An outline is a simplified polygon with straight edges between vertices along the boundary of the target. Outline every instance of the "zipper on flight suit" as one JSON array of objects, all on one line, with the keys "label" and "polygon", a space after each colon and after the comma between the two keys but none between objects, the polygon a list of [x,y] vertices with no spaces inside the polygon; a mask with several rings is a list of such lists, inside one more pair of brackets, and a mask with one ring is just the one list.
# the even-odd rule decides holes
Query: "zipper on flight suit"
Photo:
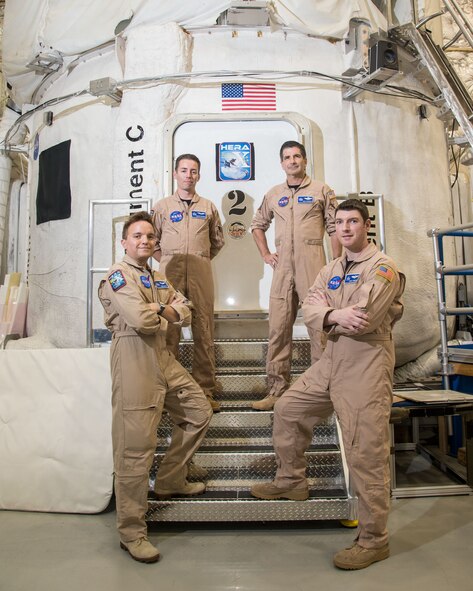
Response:
[{"label": "zipper on flight suit", "polygon": [[[291,201],[291,259],[293,274],[293,278],[295,274],[295,253],[294,228],[295,197],[296,193],[306,186],[311,183],[306,183],[304,186],[304,180],[308,177],[304,176],[299,186],[295,188],[288,187],[291,191],[292,194]],[[295,284],[295,277],[294,282]]]},{"label": "zipper on flight suit", "polygon": [[[345,259],[345,264],[342,264],[343,274],[342,278],[341,279],[341,284],[344,283],[346,276],[358,263],[356,260],[348,261],[348,259]],[[337,300],[337,306],[340,307],[341,303],[341,301],[340,303],[342,291],[340,291]],[[363,312],[367,312],[367,308],[363,307],[359,307]]]},{"label": "zipper on flight suit", "polygon": [[186,202],[179,197],[179,199],[181,206],[184,210],[185,218],[185,240],[184,244],[185,264],[185,285],[186,293],[188,293],[188,267],[189,245],[189,211],[191,206],[193,202],[193,197],[189,203]]}]

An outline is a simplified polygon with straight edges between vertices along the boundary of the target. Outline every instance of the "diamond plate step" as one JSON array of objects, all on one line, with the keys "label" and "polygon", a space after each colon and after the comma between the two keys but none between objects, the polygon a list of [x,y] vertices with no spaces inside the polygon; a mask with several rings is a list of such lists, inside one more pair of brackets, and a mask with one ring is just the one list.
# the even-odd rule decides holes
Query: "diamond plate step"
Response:
[{"label": "diamond plate step", "polygon": [[[267,341],[263,339],[241,340],[220,340],[215,343],[217,370],[220,391],[214,396],[222,404],[222,411],[213,415],[207,434],[194,458],[195,466],[207,469],[206,492],[201,496],[158,500],[153,491],[156,474],[171,437],[173,423],[165,412],[158,428],[158,444],[150,474],[150,494],[146,521],[193,522],[223,522],[325,520],[355,519],[356,501],[348,495],[336,424],[333,417],[315,427],[310,447],[306,453],[309,490],[310,496],[307,501],[291,501],[285,500],[267,501],[253,498],[249,491],[255,483],[272,480],[277,469],[272,443],[273,411],[252,411],[251,403],[264,397],[267,392],[267,379],[265,371]],[[294,339],[291,379],[292,383],[310,364],[310,341],[306,338]],[[192,366],[193,341],[182,341],[180,345],[180,361],[186,368]],[[199,480],[191,464],[188,476],[190,481]]]},{"label": "diamond plate step", "polygon": [[[253,339],[251,340],[221,340],[215,341],[215,354],[217,370],[219,374],[230,372],[238,373],[252,371],[250,370],[264,371],[268,345],[267,340],[261,339],[259,340]],[[306,338],[293,339],[292,368],[295,371],[301,372],[310,366],[311,361],[310,350],[310,341]],[[181,364],[188,369],[192,366],[193,351],[194,345],[193,341],[189,340],[187,341],[181,341],[179,349]]]},{"label": "diamond plate step", "polygon": [[[272,433],[273,411],[238,411],[231,412],[222,412],[213,415],[209,428],[200,448],[201,452],[210,449],[241,448],[241,446],[272,448]],[[334,419],[330,419],[314,427],[314,435],[311,444],[319,447],[324,446],[330,448],[337,446],[337,437]],[[165,449],[169,443],[172,431],[172,421],[167,413],[163,418],[158,428],[158,450]]]},{"label": "diamond plate step", "polygon": [[[199,468],[204,468],[209,472],[206,481],[208,491],[226,491],[249,490],[253,484],[273,479],[276,472],[276,463],[274,451],[247,451],[237,452],[233,451],[220,453],[204,452],[198,452],[194,458],[195,465]],[[344,486],[344,478],[342,462],[339,450],[311,450],[306,452],[308,484],[311,490],[342,490]],[[164,453],[156,453],[150,473],[150,490],[153,490],[156,474]],[[191,465],[188,476],[189,481],[195,481],[199,478],[195,473],[195,467]]]},{"label": "diamond plate step", "polygon": [[340,498],[334,493],[328,495],[326,491],[319,491],[318,494],[311,491],[311,497],[305,501],[275,500],[269,501],[253,498],[248,492],[237,492],[226,495],[199,497],[192,499],[175,499],[167,501],[148,500],[147,521],[190,522],[275,522],[355,519],[356,501],[349,498],[340,490]]}]

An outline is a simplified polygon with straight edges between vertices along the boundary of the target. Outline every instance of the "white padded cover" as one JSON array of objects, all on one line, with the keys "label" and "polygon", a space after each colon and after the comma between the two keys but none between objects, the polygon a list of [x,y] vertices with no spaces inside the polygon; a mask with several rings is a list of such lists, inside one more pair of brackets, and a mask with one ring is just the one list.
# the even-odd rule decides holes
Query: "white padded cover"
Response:
[{"label": "white padded cover", "polygon": [[108,349],[50,349],[46,350],[0,350],[0,509],[85,513],[96,513],[107,507],[112,493],[113,477],[111,434],[111,386]]}]

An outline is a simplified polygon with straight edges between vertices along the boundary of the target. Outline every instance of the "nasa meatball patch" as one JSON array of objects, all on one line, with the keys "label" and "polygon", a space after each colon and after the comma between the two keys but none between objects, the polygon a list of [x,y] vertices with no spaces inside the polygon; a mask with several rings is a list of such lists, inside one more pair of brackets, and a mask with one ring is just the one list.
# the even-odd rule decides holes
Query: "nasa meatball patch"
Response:
[{"label": "nasa meatball patch", "polygon": [[331,278],[328,283],[327,286],[329,290],[334,290],[338,289],[342,281],[342,278],[339,276],[335,276]]},{"label": "nasa meatball patch", "polygon": [[142,276],[144,275],[140,276],[140,279],[144,287],[149,288],[151,287],[151,281],[149,276]]},{"label": "nasa meatball patch", "polygon": [[180,222],[183,218],[183,213],[180,211],[176,210],[172,212],[171,213],[169,217],[170,217],[171,222],[175,223]]},{"label": "nasa meatball patch", "polygon": [[122,271],[118,270],[114,272],[108,277],[108,280],[112,288],[115,293],[117,291],[125,285],[126,285],[126,281],[124,277]]}]

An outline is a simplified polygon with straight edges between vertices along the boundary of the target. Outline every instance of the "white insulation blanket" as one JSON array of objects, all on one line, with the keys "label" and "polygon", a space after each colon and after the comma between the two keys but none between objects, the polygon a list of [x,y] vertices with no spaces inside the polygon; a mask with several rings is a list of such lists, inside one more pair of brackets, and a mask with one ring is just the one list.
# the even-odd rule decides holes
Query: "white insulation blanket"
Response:
[{"label": "white insulation blanket", "polygon": [[25,350],[23,351],[0,351],[0,509],[85,513],[96,513],[107,507],[112,493],[113,477],[111,434],[111,390],[108,349]]}]

